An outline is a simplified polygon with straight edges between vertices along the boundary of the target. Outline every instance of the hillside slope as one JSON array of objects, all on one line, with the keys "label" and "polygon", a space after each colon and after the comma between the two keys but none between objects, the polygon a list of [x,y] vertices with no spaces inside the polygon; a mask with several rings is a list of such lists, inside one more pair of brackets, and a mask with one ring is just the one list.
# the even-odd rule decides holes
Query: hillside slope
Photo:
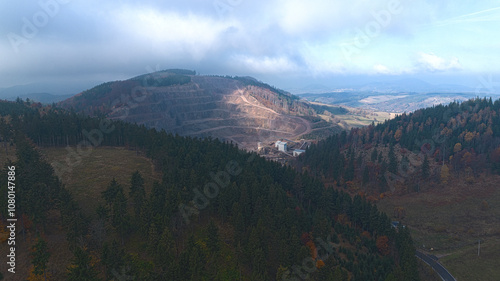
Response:
[{"label": "hillside slope", "polygon": [[[499,235],[500,194],[497,188],[500,182],[500,100],[484,99],[473,99],[462,103],[454,102],[446,106],[440,105],[401,115],[382,124],[353,130],[330,137],[312,146],[299,160],[304,169],[327,183],[347,190],[352,194],[359,194],[376,203],[378,207],[411,229],[417,247],[443,258],[442,262],[458,280],[498,280],[500,270],[490,264],[499,260],[498,250],[500,246]],[[477,259],[478,239],[487,250],[481,254],[482,260]],[[468,256],[463,253],[474,254]]]},{"label": "hillside slope", "polygon": [[313,116],[317,114],[307,103],[300,101],[297,97],[258,81],[250,77],[240,77],[200,76],[185,70],[167,70],[137,77],[124,81],[107,82],[59,103],[62,107],[95,116],[99,115],[145,125],[151,128],[161,129],[184,136],[208,137],[209,136],[232,141],[241,145],[255,146],[256,142],[285,138],[292,139],[311,132],[311,122],[299,116]]}]

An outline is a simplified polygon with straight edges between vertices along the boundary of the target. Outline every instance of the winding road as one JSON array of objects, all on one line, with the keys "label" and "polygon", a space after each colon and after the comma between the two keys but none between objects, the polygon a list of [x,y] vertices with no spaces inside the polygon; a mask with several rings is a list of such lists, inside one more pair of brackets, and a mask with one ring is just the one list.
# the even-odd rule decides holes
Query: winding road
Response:
[{"label": "winding road", "polygon": [[447,271],[445,267],[444,267],[438,262],[436,257],[428,255],[418,250],[417,250],[415,254],[417,257],[426,263],[434,269],[438,274],[441,278],[442,280],[447,281],[456,281],[456,279]]}]

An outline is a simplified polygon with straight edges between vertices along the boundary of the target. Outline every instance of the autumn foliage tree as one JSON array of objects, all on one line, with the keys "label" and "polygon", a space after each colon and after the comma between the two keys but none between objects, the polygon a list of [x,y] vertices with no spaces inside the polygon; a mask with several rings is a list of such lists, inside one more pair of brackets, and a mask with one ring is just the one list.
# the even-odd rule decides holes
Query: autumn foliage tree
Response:
[{"label": "autumn foliage tree", "polygon": [[441,182],[442,183],[445,185],[448,183],[448,178],[449,180],[450,174],[449,169],[447,165],[442,165],[440,174]]},{"label": "autumn foliage tree", "polygon": [[389,240],[387,236],[383,235],[384,236],[379,236],[376,241],[376,245],[379,252],[384,256],[389,254],[389,246],[388,244]]}]

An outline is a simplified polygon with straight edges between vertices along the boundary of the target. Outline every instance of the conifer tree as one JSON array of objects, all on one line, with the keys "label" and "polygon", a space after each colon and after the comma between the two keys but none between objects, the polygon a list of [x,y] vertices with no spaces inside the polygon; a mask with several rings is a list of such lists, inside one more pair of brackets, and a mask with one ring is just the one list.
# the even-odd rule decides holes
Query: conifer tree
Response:
[{"label": "conifer tree", "polygon": [[429,176],[430,171],[429,162],[426,154],[424,157],[424,159],[422,165],[421,171],[423,179],[424,178],[428,178]]},{"label": "conifer tree", "polygon": [[371,157],[371,161],[374,162],[377,160],[378,152],[376,148],[374,148],[374,150],[372,152]]},{"label": "conifer tree", "polygon": [[158,236],[158,232],[155,223],[151,223],[148,234],[148,249],[151,253],[155,253],[157,248],[156,247],[159,239]]},{"label": "conifer tree", "polygon": [[144,202],[145,197],[144,180],[138,170],[132,174],[131,181],[130,191],[129,195],[133,202],[135,216],[137,219],[140,218],[140,214],[142,206]]},{"label": "conifer tree", "polygon": [[112,205],[114,201],[115,198],[120,191],[123,193],[123,189],[117,182],[115,178],[114,177],[108,186],[105,191],[102,192],[102,196],[108,205]]},{"label": "conifer tree", "polygon": [[34,272],[32,272],[36,275],[44,275],[44,280],[48,279],[46,274],[47,264],[51,254],[48,250],[47,242],[40,237],[38,237],[37,242],[36,244],[32,246],[32,263],[34,267]]},{"label": "conifer tree", "polygon": [[389,147],[389,151],[388,155],[389,161],[388,171],[395,174],[397,173],[397,161],[396,156],[394,150],[394,145],[391,143]]},{"label": "conifer tree", "polygon": [[77,247],[74,252],[74,258],[72,263],[69,267],[68,265],[67,281],[95,281],[99,280],[97,277],[98,274],[93,264],[92,263],[92,259],[87,251],[79,247]]},{"label": "conifer tree", "polygon": [[157,246],[156,252],[155,254],[156,264],[161,267],[165,270],[171,269],[173,264],[175,260],[176,252],[176,247],[174,239],[170,230],[166,227],[165,227],[159,240]]},{"label": "conifer tree", "polygon": [[207,246],[210,251],[214,254],[218,252],[220,248],[219,243],[219,239],[218,228],[216,225],[213,220],[211,220],[208,226],[207,230],[208,234],[207,241]]},{"label": "conifer tree", "polygon": [[369,182],[369,170],[368,166],[365,166],[363,172],[363,174],[362,183],[365,184]]},{"label": "conifer tree", "polygon": [[130,217],[127,213],[127,202],[124,194],[122,189],[119,189],[113,201],[112,210],[112,224],[115,228],[120,236],[122,240],[122,244],[123,244],[125,236],[130,230]]}]

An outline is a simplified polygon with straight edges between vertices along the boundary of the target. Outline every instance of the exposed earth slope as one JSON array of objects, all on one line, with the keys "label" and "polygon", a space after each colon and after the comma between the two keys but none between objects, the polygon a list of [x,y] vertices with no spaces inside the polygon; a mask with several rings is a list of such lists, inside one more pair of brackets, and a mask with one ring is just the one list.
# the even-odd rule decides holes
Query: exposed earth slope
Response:
[{"label": "exposed earth slope", "polygon": [[[311,119],[301,117],[317,116],[315,110],[307,103],[284,91],[273,88],[250,77],[239,77],[201,76],[189,71],[181,70],[169,70],[136,77],[125,81],[107,82],[59,103],[62,107],[91,115],[104,115],[108,117],[136,123],[185,136],[206,137],[214,137],[235,142],[245,147],[254,147],[258,141],[266,142],[281,138],[294,139],[311,132]],[[336,124],[329,127],[341,128]]]}]

